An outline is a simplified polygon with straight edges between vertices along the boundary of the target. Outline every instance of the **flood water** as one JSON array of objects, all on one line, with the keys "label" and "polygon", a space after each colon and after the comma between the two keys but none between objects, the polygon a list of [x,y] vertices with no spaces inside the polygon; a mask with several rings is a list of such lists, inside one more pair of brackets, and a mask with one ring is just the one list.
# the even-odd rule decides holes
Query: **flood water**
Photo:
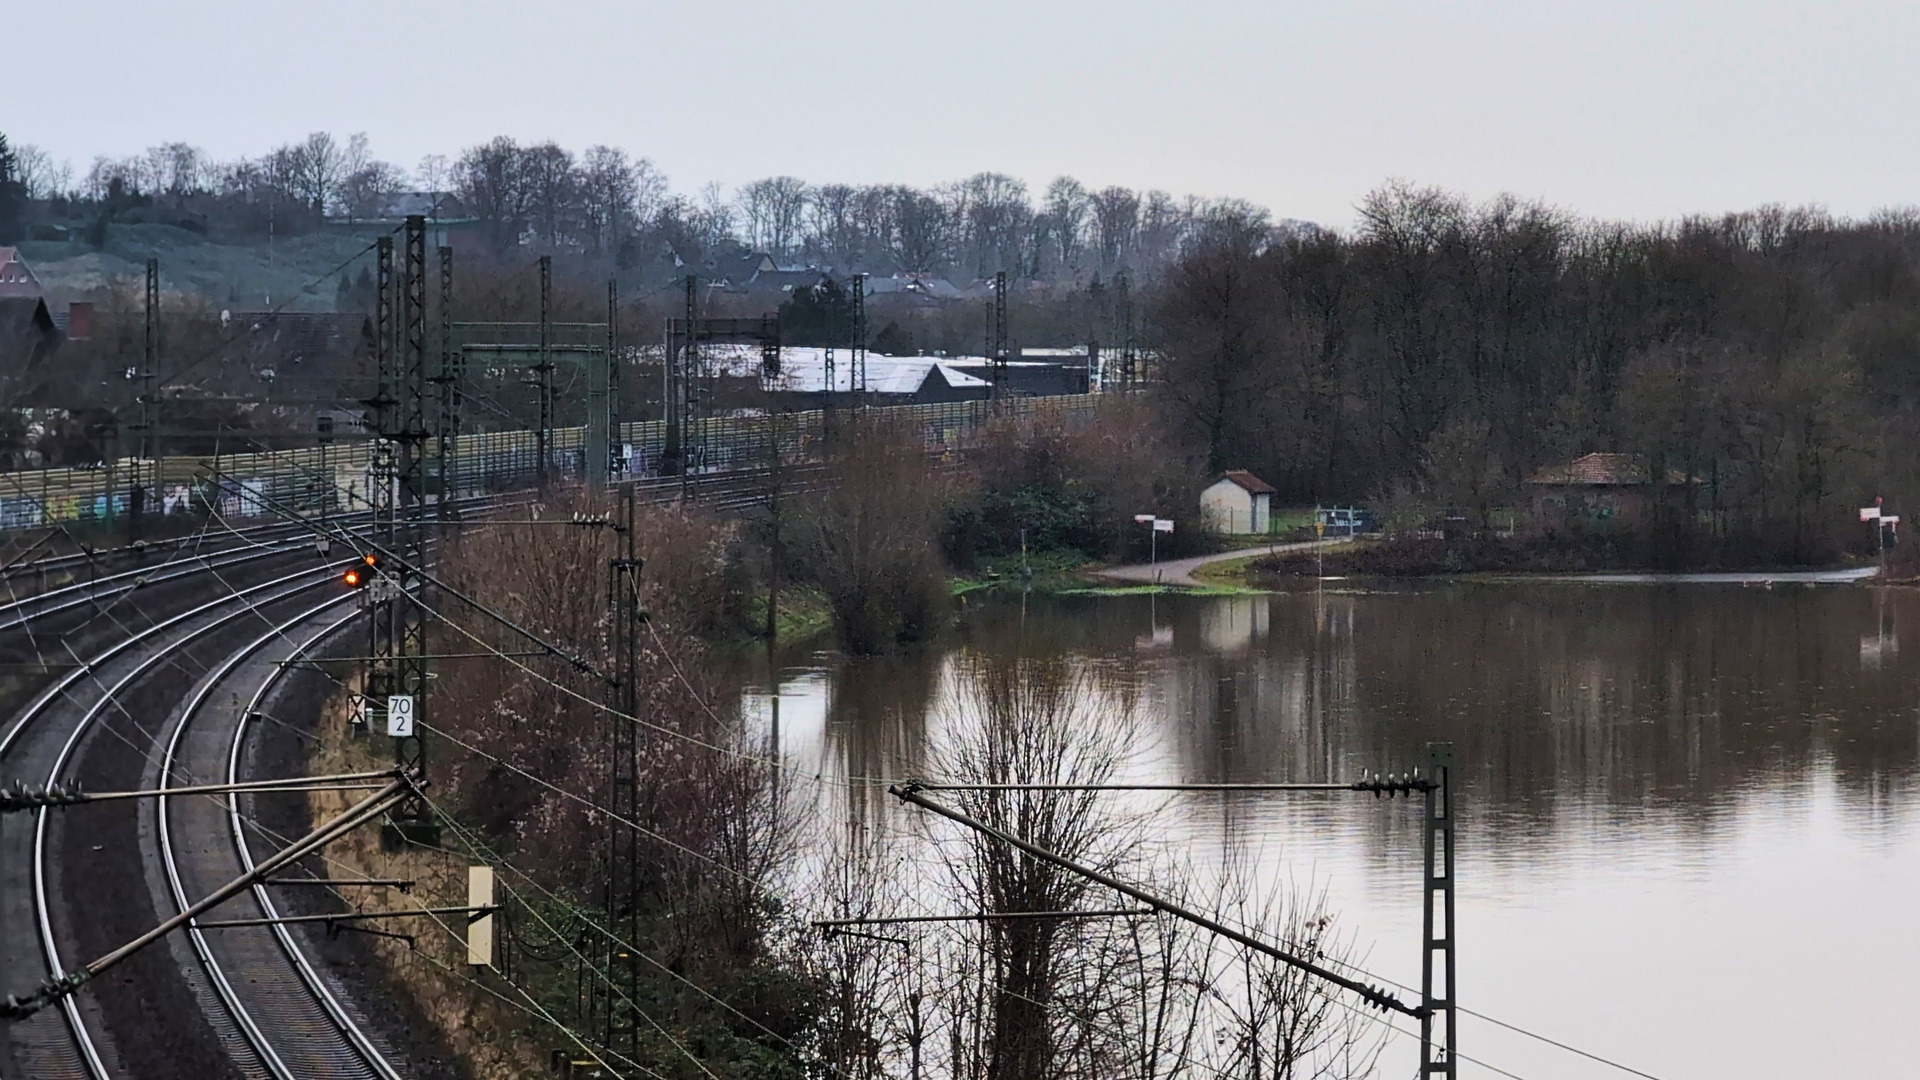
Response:
[{"label": "flood water", "polygon": [[[1848,586],[1434,585],[1255,596],[1002,597],[973,602],[954,639],[921,656],[849,663],[827,654],[788,658],[776,674],[782,751],[826,775],[918,776],[951,706],[951,662],[961,650],[1060,656],[1132,672],[1147,752],[1130,765],[1128,778],[1167,781],[1345,780],[1424,764],[1429,740],[1452,742],[1458,805],[1458,963],[1461,1005],[1662,1077],[1810,1078],[1920,1076],[1920,592]],[[1155,802],[1155,828],[1195,852],[1252,851],[1267,872],[1323,887],[1375,974],[1418,988],[1420,911],[1418,806],[1370,796],[1183,795]],[[1531,1080],[1625,1075],[1464,1015],[1460,1051]],[[1378,1075],[1411,1076],[1417,1057],[1412,1039],[1393,1037]],[[772,712],[764,689],[748,701],[763,717]],[[1463,1062],[1461,1076],[1499,1075]]]}]

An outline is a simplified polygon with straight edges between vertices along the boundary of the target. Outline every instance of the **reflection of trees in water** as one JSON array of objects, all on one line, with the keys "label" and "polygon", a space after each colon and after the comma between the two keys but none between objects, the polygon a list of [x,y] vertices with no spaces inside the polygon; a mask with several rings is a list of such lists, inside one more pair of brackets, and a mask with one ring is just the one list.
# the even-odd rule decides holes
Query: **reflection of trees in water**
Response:
[{"label": "reflection of trees in water", "polygon": [[[1430,740],[1452,740],[1467,804],[1493,830],[1567,828],[1656,807],[1704,828],[1738,808],[1729,797],[1829,768],[1852,806],[1868,813],[1891,806],[1897,784],[1920,765],[1911,692],[1920,650],[1898,651],[1900,623],[1920,619],[1920,593],[1854,588],[1503,586],[1459,584],[1384,591],[1235,597],[1083,597],[977,598],[945,649],[849,665],[836,680],[831,736],[844,769],[861,776],[917,773],[942,710],[944,667],[954,659],[1068,658],[1137,723],[1163,725],[1166,748],[1142,764],[1158,777],[1198,781],[1313,780],[1417,766]],[[1364,830],[1397,829],[1400,815],[1356,815],[1349,823]],[[1263,803],[1222,802],[1228,818]],[[1290,814],[1336,813],[1313,804]]]},{"label": "reflection of trees in water", "polygon": [[[1309,978],[1186,923],[1150,913],[1131,918],[1071,920],[1021,918],[880,926],[883,936],[822,941],[802,959],[830,988],[822,1032],[835,1073],[856,1078],[922,1073],[982,1080],[1109,1075],[1168,1080],[1204,1074],[1370,1076],[1380,1034]],[[843,686],[889,675],[912,682],[914,763],[939,781],[982,784],[1098,784],[1122,776],[1139,745],[1159,740],[1105,685],[1122,666],[1016,634],[984,632],[937,666],[855,663],[839,670]],[[940,913],[1033,913],[1117,906],[1086,878],[926,812],[906,811],[877,829],[858,821],[823,830],[812,905],[840,917]],[[990,826],[1190,905],[1260,927],[1293,951],[1338,963],[1350,956],[1350,937],[1338,933],[1321,897],[1282,886],[1270,891],[1250,876],[1191,866],[1178,846],[1147,842],[1151,821],[1109,793],[1029,789],[947,790],[934,798]],[[903,728],[899,694],[858,690],[829,709],[843,735],[898,746]],[[871,747],[845,760],[858,763],[881,756]]]},{"label": "reflection of trees in water", "polygon": [[[925,757],[927,716],[947,662],[944,654],[931,650],[918,650],[895,655],[841,657],[830,676],[824,736],[832,760],[846,777],[903,778],[919,774]],[[868,820],[885,797],[881,786],[855,784],[849,791],[849,819]]]},{"label": "reflection of trees in water", "polygon": [[1920,597],[1884,599],[1885,627],[1868,590],[1457,586],[1355,597],[1269,597],[1265,630],[1228,650],[1213,649],[1205,607],[1160,675],[1172,717],[1183,726],[1181,774],[1203,780],[1302,779],[1353,776],[1362,768],[1403,768],[1424,759],[1424,742],[1451,739],[1474,802],[1523,816],[1551,816],[1560,801],[1668,805],[1711,814],[1717,796],[1828,761],[1843,788],[1871,799],[1890,773],[1911,772],[1917,753],[1906,671],[1896,648],[1861,649],[1862,633],[1897,640],[1898,621],[1920,617]]}]

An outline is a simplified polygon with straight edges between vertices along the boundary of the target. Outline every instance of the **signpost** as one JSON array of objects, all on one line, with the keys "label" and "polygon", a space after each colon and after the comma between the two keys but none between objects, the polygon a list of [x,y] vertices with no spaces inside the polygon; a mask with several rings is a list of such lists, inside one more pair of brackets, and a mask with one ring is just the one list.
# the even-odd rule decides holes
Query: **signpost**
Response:
[{"label": "signpost", "polygon": [[1876,526],[1877,551],[1881,577],[1884,577],[1886,570],[1886,550],[1889,545],[1888,534],[1892,532],[1897,544],[1897,529],[1900,519],[1898,515],[1889,515],[1884,513],[1883,508],[1884,498],[1876,497],[1875,505],[1858,509],[1860,523],[1872,523]]},{"label": "signpost", "polygon": [[1174,529],[1174,521],[1170,519],[1161,519],[1151,514],[1137,514],[1133,517],[1136,523],[1148,525],[1150,529],[1150,565],[1157,566],[1157,537],[1161,532],[1172,533]]}]

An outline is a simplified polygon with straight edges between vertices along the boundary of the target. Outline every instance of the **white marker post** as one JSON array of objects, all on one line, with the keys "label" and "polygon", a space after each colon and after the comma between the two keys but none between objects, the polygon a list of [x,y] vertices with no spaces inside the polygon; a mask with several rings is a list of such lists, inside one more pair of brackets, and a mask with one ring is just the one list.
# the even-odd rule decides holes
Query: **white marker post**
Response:
[{"label": "white marker post", "polygon": [[469,922],[467,932],[469,950],[468,963],[475,966],[492,966],[494,949],[492,913],[481,911],[494,907],[494,869],[483,864],[469,867]]}]

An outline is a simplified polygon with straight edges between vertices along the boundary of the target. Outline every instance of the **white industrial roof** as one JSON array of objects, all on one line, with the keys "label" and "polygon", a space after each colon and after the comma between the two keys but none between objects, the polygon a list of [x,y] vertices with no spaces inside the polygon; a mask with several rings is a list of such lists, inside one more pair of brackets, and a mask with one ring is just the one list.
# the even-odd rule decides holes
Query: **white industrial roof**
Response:
[{"label": "white industrial roof", "polygon": [[[913,394],[923,385],[930,370],[937,370],[948,386],[956,388],[986,388],[989,382],[951,366],[956,358],[924,356],[900,357],[868,353],[866,360],[866,387],[871,392],[887,394]],[[781,349],[781,375],[769,388],[793,392],[819,392],[827,389],[824,348],[788,346]],[[756,345],[703,345],[701,355],[716,374],[735,377],[757,376],[761,367],[761,352]],[[849,350],[836,348],[833,389],[844,391],[852,389],[854,376]]]}]

